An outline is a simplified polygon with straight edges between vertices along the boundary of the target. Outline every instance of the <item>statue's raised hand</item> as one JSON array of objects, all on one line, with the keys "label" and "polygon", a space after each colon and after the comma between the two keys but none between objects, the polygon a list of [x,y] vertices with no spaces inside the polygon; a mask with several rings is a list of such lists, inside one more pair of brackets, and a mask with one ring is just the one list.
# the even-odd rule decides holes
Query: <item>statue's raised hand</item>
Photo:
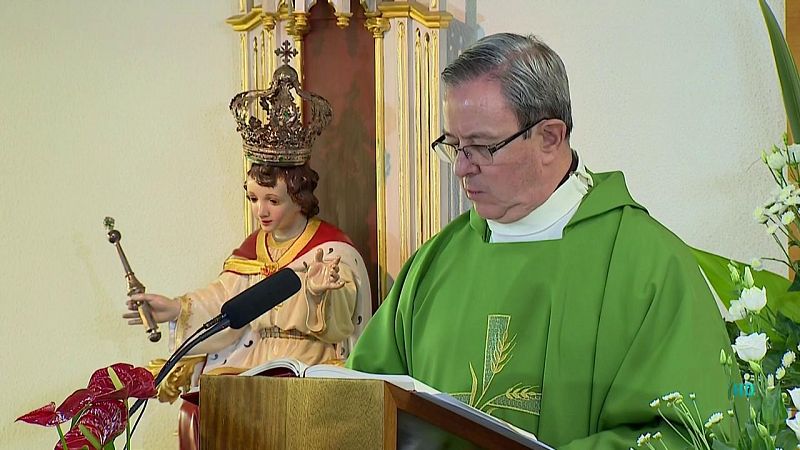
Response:
[{"label": "statue's raised hand", "polygon": [[339,265],[341,257],[337,256],[331,260],[325,261],[323,259],[324,254],[322,249],[318,249],[315,254],[313,262],[309,265],[306,280],[306,285],[309,292],[315,296],[321,296],[327,291],[342,288],[346,283],[339,278]]}]

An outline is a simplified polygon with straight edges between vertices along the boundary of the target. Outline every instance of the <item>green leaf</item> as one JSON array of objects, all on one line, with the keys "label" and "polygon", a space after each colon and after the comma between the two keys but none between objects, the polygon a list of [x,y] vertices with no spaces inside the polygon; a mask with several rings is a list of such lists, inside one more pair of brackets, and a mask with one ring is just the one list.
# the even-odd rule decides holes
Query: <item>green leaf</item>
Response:
[{"label": "green leaf", "polygon": [[785,427],[785,421],[787,417],[787,412],[781,397],[781,393],[779,389],[774,389],[767,392],[767,394],[763,400],[761,406],[762,421],[767,427],[771,435],[777,433],[778,429]]},{"label": "green leaf", "polygon": [[773,51],[777,72],[780,81],[787,118],[792,135],[795,142],[800,136],[800,81],[793,57],[777,20],[765,0],[758,0],[763,15]]},{"label": "green leaf", "polygon": [[791,292],[796,292],[800,291],[800,277],[796,276],[793,281],[788,290]]},{"label": "green leaf", "polygon": [[719,440],[715,440],[712,442],[711,449],[714,450],[736,450],[736,447],[731,446]]},{"label": "green leaf", "polygon": [[102,449],[102,446],[98,438],[94,436],[92,432],[82,424],[79,424],[79,429],[86,439],[93,445],[95,449]]},{"label": "green leaf", "polygon": [[798,440],[794,432],[789,429],[785,428],[779,432],[776,437],[775,447],[778,448],[788,449],[792,449],[796,448],[798,444]]},{"label": "green leaf", "polygon": [[123,389],[124,385],[119,378],[113,368],[113,367],[109,366],[107,369],[108,374],[116,390]]},{"label": "green leaf", "polygon": [[[800,292],[789,292],[791,283],[786,277],[766,270],[760,271],[752,271],[753,278],[756,286],[765,288],[767,293],[767,305],[770,310],[782,313],[794,322],[800,322]],[[736,299],[737,295],[734,283],[730,278],[727,266],[731,259],[697,249],[691,248],[696,260],[702,269],[714,291],[726,307],[730,306],[730,301]],[[746,328],[746,321],[740,321],[736,323],[742,331],[749,332]],[[733,261],[734,263],[744,266],[748,264]]]}]

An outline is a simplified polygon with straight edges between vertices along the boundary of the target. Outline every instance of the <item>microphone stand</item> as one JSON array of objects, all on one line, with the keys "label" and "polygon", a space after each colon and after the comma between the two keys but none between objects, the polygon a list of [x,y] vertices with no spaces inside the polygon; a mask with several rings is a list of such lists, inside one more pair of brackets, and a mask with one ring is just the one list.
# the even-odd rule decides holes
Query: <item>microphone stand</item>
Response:
[{"label": "microphone stand", "polygon": [[[193,339],[191,338],[184,342],[170,357],[161,369],[155,378],[153,386],[158,387],[159,385],[181,358],[187,354],[194,347],[211,336],[229,327],[230,323],[229,319],[223,315],[220,315],[205,324],[194,334],[198,336]],[[129,417],[133,415],[147,399],[138,399],[129,410]],[[196,334],[202,331],[199,335]]]}]

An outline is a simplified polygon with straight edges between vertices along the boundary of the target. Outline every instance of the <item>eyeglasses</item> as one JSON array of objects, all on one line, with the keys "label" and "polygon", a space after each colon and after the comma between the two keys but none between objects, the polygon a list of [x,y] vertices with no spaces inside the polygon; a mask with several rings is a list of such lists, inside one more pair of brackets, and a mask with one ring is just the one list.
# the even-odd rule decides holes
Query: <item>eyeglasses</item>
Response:
[{"label": "eyeglasses", "polygon": [[453,164],[457,157],[459,151],[463,152],[466,158],[472,163],[478,165],[490,165],[493,161],[493,155],[502,148],[540,123],[549,119],[545,118],[526,126],[509,137],[495,144],[489,145],[469,145],[460,148],[456,145],[443,142],[447,136],[444,134],[434,141],[430,146],[443,161]]}]

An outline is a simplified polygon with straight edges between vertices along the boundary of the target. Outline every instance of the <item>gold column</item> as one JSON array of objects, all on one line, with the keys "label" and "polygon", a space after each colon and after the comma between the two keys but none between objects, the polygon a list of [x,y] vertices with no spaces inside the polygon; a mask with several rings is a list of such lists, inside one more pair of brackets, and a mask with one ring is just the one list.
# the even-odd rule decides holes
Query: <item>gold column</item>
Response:
[{"label": "gold column", "polygon": [[[253,69],[254,89],[258,90],[262,88],[261,81],[262,70],[261,69],[261,62],[259,56],[263,57],[263,55],[259,55],[259,51],[258,36],[253,37]],[[260,119],[263,120],[263,115]]]},{"label": "gold column", "polygon": [[409,237],[410,229],[410,181],[408,167],[410,152],[408,146],[409,125],[408,120],[408,107],[407,103],[408,97],[407,57],[406,42],[406,24],[400,20],[397,29],[398,92],[398,117],[399,147],[398,151],[399,165],[399,174],[398,178],[400,223],[400,258],[403,263],[410,257]]},{"label": "gold column", "polygon": [[308,13],[298,12],[294,12],[291,16],[288,32],[292,37],[294,42],[294,46],[298,54],[293,60],[295,70],[298,72],[300,85],[303,86],[304,82],[302,67],[303,67],[303,39],[310,29],[310,26],[308,22]]},{"label": "gold column", "polygon": [[373,35],[375,43],[375,65],[376,137],[376,169],[378,256],[378,294],[381,301],[386,297],[388,285],[387,274],[386,211],[385,194],[386,190],[385,173],[385,139],[384,80],[384,34],[391,27],[387,19],[377,16],[372,16],[367,18],[365,25]]},{"label": "gold column", "polygon": [[422,109],[421,104],[421,89],[420,76],[421,72],[420,61],[420,32],[416,29],[414,40],[414,115],[414,135],[415,139],[414,148],[414,157],[415,163],[414,167],[415,177],[415,193],[414,197],[416,205],[415,230],[415,248],[419,248],[424,241],[424,213],[425,209],[424,205],[423,184],[423,173],[420,155],[421,155],[421,146],[420,142]]},{"label": "gold column", "polygon": [[[241,90],[245,91],[249,89],[249,75],[248,71],[249,65],[248,38],[248,31],[242,31],[240,40],[241,58],[241,76],[242,74]],[[243,212],[245,219],[244,228],[245,236],[249,236],[253,231],[253,221],[252,212],[246,198],[243,198]],[[243,156],[243,180],[245,180],[247,176],[247,172],[249,168],[247,159]]]},{"label": "gold column", "polygon": [[[429,137],[428,144],[437,138],[440,131],[440,120],[439,107],[440,103],[439,90],[439,49],[438,40],[439,34],[438,30],[430,30],[431,39],[430,43],[429,66],[429,96],[430,102],[429,115]],[[441,191],[440,172],[441,164],[439,158],[433,152],[429,152],[431,166],[430,171],[431,191],[431,236],[441,230]]]},{"label": "gold column", "polygon": [[428,240],[432,234],[432,219],[431,214],[433,207],[431,200],[431,162],[430,153],[428,147],[430,133],[430,117],[431,103],[429,79],[430,42],[428,33],[426,32],[423,37],[422,50],[420,57],[421,76],[420,83],[422,89],[421,96],[422,100],[421,130],[419,138],[420,140],[420,159],[423,165],[423,195],[425,199],[425,217],[423,242]]},{"label": "gold column", "polygon": [[264,42],[266,47],[264,53],[265,66],[264,69],[264,89],[272,82],[272,75],[275,69],[274,64],[274,52],[273,33],[276,23],[274,15],[265,13],[262,16],[262,42]]}]

